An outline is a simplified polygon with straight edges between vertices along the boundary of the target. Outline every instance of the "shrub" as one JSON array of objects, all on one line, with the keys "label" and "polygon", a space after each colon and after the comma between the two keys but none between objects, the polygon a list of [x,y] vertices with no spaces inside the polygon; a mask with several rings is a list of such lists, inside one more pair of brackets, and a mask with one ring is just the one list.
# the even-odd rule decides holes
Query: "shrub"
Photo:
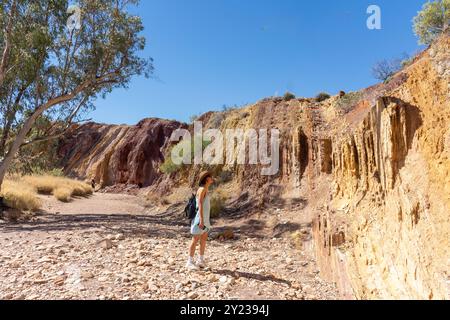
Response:
[{"label": "shrub", "polygon": [[36,190],[31,186],[25,183],[18,181],[4,180],[2,187],[2,196],[6,205],[12,208],[22,211],[38,211],[41,207],[41,201],[37,195]]},{"label": "shrub", "polygon": [[225,205],[226,199],[220,194],[214,194],[211,199],[210,214],[211,218],[218,218],[222,212],[225,207]]},{"label": "shrub", "polygon": [[429,45],[441,34],[449,31],[450,11],[450,0],[438,0],[436,1],[428,2],[424,5],[422,9],[414,19],[414,33],[418,36],[420,44]]},{"label": "shrub", "polygon": [[63,169],[58,168],[50,170],[45,170],[43,169],[38,167],[34,167],[33,169],[32,167],[32,174],[34,175],[43,176],[47,175],[48,176],[60,177],[64,177],[64,174]]},{"label": "shrub", "polygon": [[[174,173],[178,171],[182,168],[182,165],[178,165],[173,163],[172,156],[173,149],[176,148],[180,151],[179,156],[182,157],[184,156],[183,152],[185,148],[186,149],[190,150],[191,155],[190,156],[190,163],[193,163],[194,157],[195,148],[195,144],[191,141],[187,140],[181,140],[177,145],[170,148],[168,152],[165,157],[165,161],[160,165],[160,171],[166,174],[170,174]],[[212,141],[204,140],[200,143],[202,143],[202,153],[211,143]],[[200,142],[202,138],[200,137],[195,137],[195,142]]]},{"label": "shrub", "polygon": [[286,101],[290,101],[296,98],[297,97],[293,94],[289,92],[286,92],[284,95],[283,99]]},{"label": "shrub", "polygon": [[29,176],[12,178],[10,177],[3,182],[1,195],[4,197],[5,204],[12,208],[22,211],[38,211],[41,207],[41,201],[38,196],[38,194],[53,195],[58,201],[69,202],[71,197],[80,196],[86,196],[93,193],[92,187],[86,183],[67,178],[55,176],[46,175],[44,176]]},{"label": "shrub", "polygon": [[53,196],[56,189],[63,188],[70,190],[70,196],[85,196],[90,195],[94,192],[90,185],[83,182],[67,178],[47,175],[42,176],[27,176],[20,179],[26,183],[27,183],[35,188],[39,194],[44,194],[46,195],[53,194]]},{"label": "shrub", "polygon": [[66,179],[62,179],[61,182],[64,186],[65,183],[67,188],[72,191],[71,192],[71,196],[74,197],[82,197],[84,196],[91,195],[93,192],[92,186],[88,184],[76,180]]},{"label": "shrub", "polygon": [[318,102],[322,102],[329,99],[331,97],[328,93],[322,92],[323,93],[319,93],[316,97],[316,101]]},{"label": "shrub", "polygon": [[346,94],[343,97],[337,101],[336,107],[342,109],[346,111],[353,107],[361,100],[361,96],[362,96],[361,92],[350,92]]},{"label": "shrub", "polygon": [[162,165],[161,163],[160,170],[162,173],[170,175],[171,174],[178,171],[181,167],[181,165],[177,165],[173,163],[171,156],[171,153],[172,149],[170,149],[169,156],[169,158],[168,156]]},{"label": "shrub", "polygon": [[412,58],[407,58],[403,60],[402,59],[401,65],[402,63],[402,68],[405,68],[411,65],[412,62],[413,64],[414,58],[415,57],[410,57]]},{"label": "shrub", "polygon": [[72,194],[72,192],[69,188],[65,187],[59,187],[53,191],[53,195],[54,195],[56,199],[62,202],[69,202],[71,198]]},{"label": "shrub", "polygon": [[53,177],[47,176],[27,176],[22,179],[25,183],[26,183],[34,187],[39,194],[50,195],[56,187],[55,180]]}]

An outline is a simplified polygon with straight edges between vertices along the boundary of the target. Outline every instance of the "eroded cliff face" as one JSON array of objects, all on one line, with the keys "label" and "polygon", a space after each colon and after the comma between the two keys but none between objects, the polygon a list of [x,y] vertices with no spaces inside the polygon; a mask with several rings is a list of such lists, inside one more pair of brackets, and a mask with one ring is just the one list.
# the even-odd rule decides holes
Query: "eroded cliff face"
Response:
[{"label": "eroded cliff face", "polygon": [[160,181],[162,177],[159,167],[164,158],[164,152],[168,145],[169,139],[173,131],[186,126],[178,122],[155,119],[146,119],[134,126],[125,126],[105,125],[90,123],[77,127],[72,128],[60,143],[59,153],[66,172],[70,175],[89,180],[93,180],[102,187],[111,186],[119,184],[134,185],[141,187],[148,187]]},{"label": "eroded cliff face", "polygon": [[[230,198],[226,212],[231,215],[262,210],[274,203],[279,206],[286,202],[276,200],[301,200],[308,204],[303,213],[311,216],[314,245],[322,276],[337,283],[343,298],[395,299],[404,298],[437,299],[449,298],[448,285],[449,278],[450,180],[450,39],[442,38],[390,81],[343,97],[336,96],[320,103],[312,99],[295,99],[288,101],[279,98],[267,99],[241,109],[207,113],[200,118],[205,128],[234,129],[279,129],[281,133],[280,170],[276,176],[261,176],[261,165],[222,165],[214,168]],[[191,186],[203,167],[195,166],[168,176],[158,172],[170,145],[168,141],[173,130],[182,127],[192,130],[192,126],[161,120],[152,119],[143,121],[135,127],[88,124],[74,129],[61,144],[60,152],[67,172],[85,178],[93,179],[105,186],[117,184],[139,184],[152,194],[160,196],[182,185]]]},{"label": "eroded cliff face", "polygon": [[332,201],[315,219],[314,232],[323,275],[340,283],[342,292],[346,297],[396,299],[448,299],[449,259],[450,165],[448,135],[450,124],[450,76],[449,38],[442,40],[424,53],[416,62],[404,71],[406,78],[404,83],[384,93],[366,115],[364,119],[349,132],[333,138],[333,184]]}]

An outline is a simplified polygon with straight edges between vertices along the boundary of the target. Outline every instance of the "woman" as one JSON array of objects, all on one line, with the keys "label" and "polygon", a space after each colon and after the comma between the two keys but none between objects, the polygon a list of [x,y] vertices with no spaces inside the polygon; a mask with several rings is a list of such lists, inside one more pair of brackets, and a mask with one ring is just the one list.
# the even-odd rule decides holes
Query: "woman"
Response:
[{"label": "woman", "polygon": [[[191,233],[193,237],[189,250],[189,258],[186,266],[188,269],[195,270],[206,267],[204,256],[206,247],[206,243],[208,238],[208,234],[211,229],[210,218],[210,205],[209,188],[214,182],[214,180],[209,172],[205,171],[200,174],[199,183],[199,188],[196,195],[197,213],[191,224]],[[194,258],[196,247],[200,241],[200,251],[198,259],[196,263],[194,263]]]}]

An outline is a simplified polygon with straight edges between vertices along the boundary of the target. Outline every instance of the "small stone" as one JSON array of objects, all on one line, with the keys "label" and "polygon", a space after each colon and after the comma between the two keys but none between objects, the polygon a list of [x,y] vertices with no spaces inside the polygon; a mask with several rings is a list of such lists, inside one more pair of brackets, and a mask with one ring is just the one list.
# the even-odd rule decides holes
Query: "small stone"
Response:
[{"label": "small stone", "polygon": [[175,286],[175,291],[178,292],[182,290],[183,286],[183,284],[179,283]]},{"label": "small stone", "polygon": [[54,280],[54,284],[58,286],[63,286],[65,283],[66,279],[67,278],[63,276],[59,276]]},{"label": "small stone", "polygon": [[41,263],[54,263],[54,260],[49,257],[44,257],[40,259],[36,262]]},{"label": "small stone", "polygon": [[300,290],[302,289],[302,286],[301,285],[297,283],[293,283],[291,286],[293,289]]},{"label": "small stone", "polygon": [[146,262],[145,260],[142,260],[138,262],[137,265],[138,266],[140,267],[145,266]]},{"label": "small stone", "polygon": [[44,284],[48,282],[48,280],[44,279],[37,279],[32,282],[35,284]]},{"label": "small stone", "polygon": [[208,279],[210,282],[214,282],[218,281],[218,279],[216,275],[215,274],[211,274],[208,278]]},{"label": "small stone", "polygon": [[113,246],[113,244],[111,240],[109,239],[105,239],[101,241],[98,244],[100,247],[107,250],[112,248]]},{"label": "small stone", "polygon": [[114,239],[120,241],[125,240],[125,236],[123,234],[119,234],[117,235],[116,235]]},{"label": "small stone", "polygon": [[189,292],[187,296],[187,298],[192,300],[193,299],[197,298],[198,296],[198,294],[194,292]]},{"label": "small stone", "polygon": [[147,283],[147,290],[152,291],[157,291],[159,289],[157,285],[151,280],[150,279]]},{"label": "small stone", "polygon": [[225,276],[223,276],[219,278],[219,282],[223,284],[225,284],[228,280],[229,279]]},{"label": "small stone", "polygon": [[299,292],[296,293],[296,298],[300,300],[305,300],[305,298],[303,294]]},{"label": "small stone", "polygon": [[85,280],[89,279],[93,279],[94,277],[94,276],[91,272],[87,271],[85,271],[81,273],[81,277]]},{"label": "small stone", "polygon": [[8,293],[10,294],[5,294],[7,295],[3,296],[2,300],[9,300],[13,299],[13,294],[12,293]]}]

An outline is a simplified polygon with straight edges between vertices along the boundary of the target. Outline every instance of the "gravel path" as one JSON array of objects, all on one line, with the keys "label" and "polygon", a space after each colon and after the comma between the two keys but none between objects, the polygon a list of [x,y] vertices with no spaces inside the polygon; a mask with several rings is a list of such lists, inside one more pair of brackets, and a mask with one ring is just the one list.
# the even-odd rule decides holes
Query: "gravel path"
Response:
[{"label": "gravel path", "polygon": [[[2,269],[0,276],[0,298],[9,299],[240,299],[334,299],[338,297],[334,286],[323,282],[319,277],[314,260],[307,253],[297,249],[288,237],[275,238],[265,235],[266,231],[257,220],[247,220],[227,225],[227,221],[219,221],[207,248],[208,269],[196,272],[189,272],[184,268],[189,240],[187,223],[175,215],[174,210],[159,214],[139,204],[139,200],[133,196],[102,194],[97,194],[87,199],[78,199],[68,204],[58,203],[49,197],[45,198],[45,212],[27,223],[14,224],[0,221],[0,262]],[[234,231],[235,239],[223,241],[216,238],[227,227]]]}]

